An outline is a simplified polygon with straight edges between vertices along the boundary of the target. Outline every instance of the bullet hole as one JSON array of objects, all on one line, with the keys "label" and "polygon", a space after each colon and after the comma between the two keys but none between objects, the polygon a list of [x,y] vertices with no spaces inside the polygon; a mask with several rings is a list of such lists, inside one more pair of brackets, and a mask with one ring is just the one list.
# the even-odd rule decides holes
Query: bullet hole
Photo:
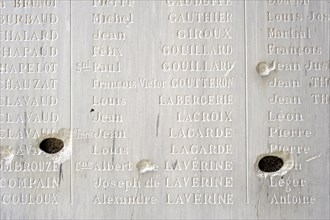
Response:
[{"label": "bullet hole", "polygon": [[64,146],[64,142],[62,140],[55,138],[45,138],[39,145],[40,149],[49,154],[53,154],[57,153],[62,150]]},{"label": "bullet hole", "polygon": [[95,110],[92,108],[90,111],[90,113],[94,112]]},{"label": "bullet hole", "polygon": [[281,169],[284,164],[284,162],[280,157],[272,156],[266,156],[261,159],[260,160],[258,164],[259,169],[264,172],[270,173],[271,172],[275,172]]}]

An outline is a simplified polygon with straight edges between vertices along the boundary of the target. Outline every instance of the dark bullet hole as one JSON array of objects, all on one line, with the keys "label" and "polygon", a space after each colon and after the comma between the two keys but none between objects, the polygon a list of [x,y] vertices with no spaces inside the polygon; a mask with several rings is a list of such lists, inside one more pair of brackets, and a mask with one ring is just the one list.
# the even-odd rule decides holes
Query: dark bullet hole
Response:
[{"label": "dark bullet hole", "polygon": [[93,107],[90,111],[90,112],[94,112],[94,111]]},{"label": "dark bullet hole", "polygon": [[47,153],[52,154],[54,154],[62,150],[64,146],[64,142],[62,140],[55,138],[46,138],[41,142],[39,146],[41,150],[42,150]]},{"label": "dark bullet hole", "polygon": [[284,162],[281,158],[274,156],[265,156],[259,161],[258,166],[261,171],[266,172],[275,172],[281,169],[284,163]]}]

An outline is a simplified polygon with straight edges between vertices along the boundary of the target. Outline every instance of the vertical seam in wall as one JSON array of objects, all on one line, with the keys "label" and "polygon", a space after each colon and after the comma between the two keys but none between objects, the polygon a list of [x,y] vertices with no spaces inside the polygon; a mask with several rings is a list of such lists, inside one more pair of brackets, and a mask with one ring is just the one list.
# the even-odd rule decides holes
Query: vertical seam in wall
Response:
[{"label": "vertical seam in wall", "polygon": [[245,67],[245,138],[246,158],[246,203],[249,204],[249,138],[248,133],[249,135],[248,129],[249,125],[248,114],[248,76],[247,57],[247,29],[246,10],[247,10],[246,5],[247,4],[246,0],[244,0],[244,53],[245,59],[244,57],[245,65],[244,63]]}]

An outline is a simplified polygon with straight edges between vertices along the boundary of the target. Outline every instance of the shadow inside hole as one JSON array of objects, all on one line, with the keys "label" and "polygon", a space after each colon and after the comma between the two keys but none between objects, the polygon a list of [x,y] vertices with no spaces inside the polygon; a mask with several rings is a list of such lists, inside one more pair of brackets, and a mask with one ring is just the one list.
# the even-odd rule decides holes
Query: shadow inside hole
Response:
[{"label": "shadow inside hole", "polygon": [[275,172],[281,169],[284,164],[284,162],[280,157],[272,156],[265,156],[259,161],[258,166],[261,171],[266,172]]},{"label": "shadow inside hole", "polygon": [[41,150],[49,154],[53,154],[57,153],[62,150],[64,146],[64,142],[62,140],[55,138],[46,138],[41,142],[39,146]]}]

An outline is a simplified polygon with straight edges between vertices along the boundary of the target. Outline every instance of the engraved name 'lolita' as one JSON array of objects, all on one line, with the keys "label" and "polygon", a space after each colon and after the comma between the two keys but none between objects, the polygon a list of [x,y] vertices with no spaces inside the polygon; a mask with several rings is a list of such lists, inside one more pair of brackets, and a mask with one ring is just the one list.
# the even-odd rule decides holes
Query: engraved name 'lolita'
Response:
[{"label": "engraved name 'lolita'", "polygon": [[0,40],[3,41],[55,41],[57,40],[59,36],[57,32],[58,31],[52,30],[1,30],[0,33]]},{"label": "engraved name 'lolita'", "polygon": [[3,79],[5,80],[0,80],[0,89],[3,90],[52,90],[57,89],[58,85],[58,79],[43,79],[45,80],[37,79]]}]

